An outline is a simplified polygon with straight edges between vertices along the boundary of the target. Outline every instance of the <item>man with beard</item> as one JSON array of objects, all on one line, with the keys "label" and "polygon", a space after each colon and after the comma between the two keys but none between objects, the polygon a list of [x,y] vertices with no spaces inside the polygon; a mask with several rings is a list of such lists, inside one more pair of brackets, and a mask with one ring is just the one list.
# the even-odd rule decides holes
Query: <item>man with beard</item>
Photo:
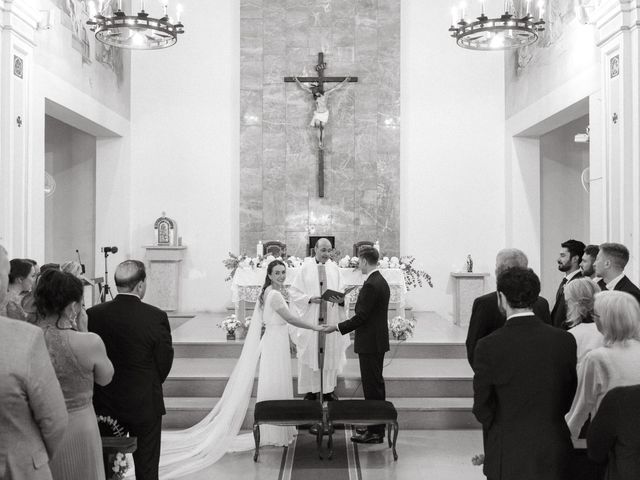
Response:
[{"label": "man with beard", "polygon": [[582,270],[582,277],[588,277],[594,281],[594,282],[598,283],[598,277],[596,277],[596,271],[593,265],[595,263],[598,256],[598,252],[600,252],[600,247],[597,245],[587,245],[584,250],[584,255],[582,255],[582,260],[580,263],[580,270]]},{"label": "man with beard", "polygon": [[555,327],[563,328],[566,321],[566,316],[567,308],[564,295],[564,286],[570,281],[583,276],[580,266],[585,249],[584,243],[576,240],[570,239],[561,244],[562,249],[557,260],[558,266],[558,270],[565,273],[565,276],[561,282],[556,295],[556,301],[551,313],[552,323]]}]

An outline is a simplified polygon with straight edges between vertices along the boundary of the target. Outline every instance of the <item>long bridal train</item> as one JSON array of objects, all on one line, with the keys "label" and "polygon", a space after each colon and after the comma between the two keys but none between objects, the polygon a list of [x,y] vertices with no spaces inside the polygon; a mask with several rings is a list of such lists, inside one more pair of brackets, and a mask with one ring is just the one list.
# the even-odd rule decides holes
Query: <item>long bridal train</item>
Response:
[{"label": "long bridal train", "polygon": [[210,413],[197,424],[185,430],[171,432],[163,432],[162,437],[159,477],[163,479],[174,479],[194,473],[214,464],[228,451],[248,451],[254,447],[252,434],[238,435],[249,405],[257,367],[261,352],[260,334],[263,320],[262,309],[256,306],[251,321],[242,352],[225,388],[222,397]]}]

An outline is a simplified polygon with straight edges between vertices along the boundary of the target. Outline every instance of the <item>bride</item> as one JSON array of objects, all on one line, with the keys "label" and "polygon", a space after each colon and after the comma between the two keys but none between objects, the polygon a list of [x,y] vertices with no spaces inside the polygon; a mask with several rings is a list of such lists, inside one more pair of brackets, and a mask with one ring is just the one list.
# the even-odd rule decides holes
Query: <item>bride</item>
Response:
[{"label": "bride", "polygon": [[[256,367],[260,363],[257,394],[257,401],[293,398],[293,393],[289,344],[288,323],[297,327],[320,331],[322,327],[309,325],[290,312],[282,293],[286,274],[285,264],[277,259],[268,264],[266,279],[253,315],[241,355],[231,375],[221,398],[212,411],[199,423],[185,430],[169,432],[163,432],[160,463],[160,479],[173,479],[185,476],[201,470],[215,463],[228,451],[250,451],[254,446],[252,433],[238,435],[248,407],[254,382]],[[296,431],[294,427],[283,427],[263,425],[261,429],[261,445],[287,445],[292,441]],[[261,340],[261,328],[264,323],[265,331]]]}]

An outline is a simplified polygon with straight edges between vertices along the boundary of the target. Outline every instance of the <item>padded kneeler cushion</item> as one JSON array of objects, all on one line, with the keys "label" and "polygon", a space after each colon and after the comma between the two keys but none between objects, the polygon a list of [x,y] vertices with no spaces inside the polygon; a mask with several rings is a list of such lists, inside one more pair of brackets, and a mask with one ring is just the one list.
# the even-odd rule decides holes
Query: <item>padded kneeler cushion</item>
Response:
[{"label": "padded kneeler cushion", "polygon": [[328,416],[333,421],[366,420],[397,421],[397,412],[394,406],[391,402],[379,400],[340,400],[338,401],[328,402]]},{"label": "padded kneeler cushion", "polygon": [[307,420],[322,420],[322,407],[320,403],[316,401],[300,400],[270,400],[256,403],[254,413],[254,420],[257,422],[266,422],[291,421],[297,419],[304,421]]}]

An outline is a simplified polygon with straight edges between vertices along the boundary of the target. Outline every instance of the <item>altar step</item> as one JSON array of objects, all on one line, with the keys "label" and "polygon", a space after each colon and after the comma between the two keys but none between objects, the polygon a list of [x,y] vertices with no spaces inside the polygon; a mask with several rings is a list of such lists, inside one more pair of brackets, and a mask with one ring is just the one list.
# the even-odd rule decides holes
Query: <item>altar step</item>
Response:
[{"label": "altar step", "polygon": [[[468,365],[464,345],[466,331],[432,312],[415,312],[416,327],[414,336],[405,342],[391,341],[391,350],[386,354],[384,373],[388,400],[392,401],[398,410],[401,429],[475,429],[480,427],[472,413],[472,371]],[[225,313],[199,314],[173,332],[175,355],[174,365],[164,387],[165,402],[168,410],[163,423],[164,428],[176,429],[189,427],[203,418],[215,404],[222,393],[243,346],[243,341],[227,341],[225,334],[217,325],[226,317]],[[361,398],[362,394],[358,361],[350,346],[346,368],[338,380],[336,392],[340,398]],[[245,427],[249,427],[253,417],[253,400],[245,419]],[[297,371],[296,360],[292,359],[294,391],[297,391]],[[252,391],[255,398],[257,377]]]},{"label": "altar step", "polygon": [[[388,399],[394,403],[398,413],[399,424],[401,429],[414,430],[475,429],[479,427],[471,411],[472,403],[472,398],[414,398],[401,397]],[[216,397],[182,397],[165,399],[167,413],[163,419],[163,429],[185,429],[195,424],[204,418],[220,399]],[[251,430],[255,403],[255,398],[252,398],[241,429]]]},{"label": "altar step", "polygon": [[[459,359],[394,359],[386,358],[384,373],[387,397],[472,397],[472,371],[465,360]],[[199,358],[176,358],[172,369],[163,387],[165,397],[216,397],[221,396],[237,359],[228,358],[203,359]],[[338,378],[337,395],[341,397],[355,396],[361,391],[358,359],[348,359],[344,371]],[[297,360],[292,359],[292,367],[294,391],[297,391]],[[257,375],[254,382],[253,395],[257,390]]]}]

